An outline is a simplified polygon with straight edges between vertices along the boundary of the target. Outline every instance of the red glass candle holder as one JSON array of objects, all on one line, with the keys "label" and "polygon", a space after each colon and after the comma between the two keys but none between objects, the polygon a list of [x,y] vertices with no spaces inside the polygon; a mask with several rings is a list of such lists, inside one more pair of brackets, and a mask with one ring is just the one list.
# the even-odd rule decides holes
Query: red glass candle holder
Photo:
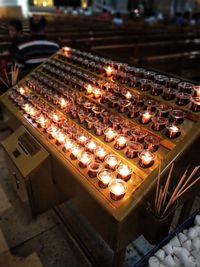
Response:
[{"label": "red glass candle holder", "polygon": [[152,166],[154,164],[155,154],[154,155],[151,151],[147,150],[144,150],[138,154],[139,160],[140,158],[139,163],[139,165],[143,168],[148,168]]},{"label": "red glass candle holder", "polygon": [[194,96],[196,97],[200,97],[200,85],[196,85],[198,86],[194,86]]},{"label": "red glass candle holder", "polygon": [[106,129],[107,127],[108,129],[108,125],[103,123],[98,123],[94,125],[95,130],[95,134],[98,136],[104,135],[103,134]]},{"label": "red glass candle holder", "polygon": [[156,152],[158,150],[160,143],[160,139],[158,137],[150,135],[149,135],[145,137],[144,140],[144,148],[147,149],[152,152]]},{"label": "red glass candle holder", "polygon": [[168,117],[170,112],[172,109],[172,108],[164,104],[161,104],[157,106],[157,114],[159,117],[163,117],[167,118]]},{"label": "red glass candle holder", "polygon": [[93,158],[92,154],[91,154],[87,152],[84,151],[80,152],[77,156],[77,157],[79,161],[79,166],[80,168],[84,168],[88,167],[88,166],[92,160]]},{"label": "red glass candle holder", "polygon": [[139,112],[140,108],[136,105],[131,105],[128,107],[129,113],[129,117],[132,118],[136,118],[139,114]]},{"label": "red glass candle holder", "polygon": [[143,110],[142,109],[139,113],[140,115],[139,120],[141,124],[148,124],[151,120],[155,114],[154,112]]},{"label": "red glass candle holder", "polygon": [[133,130],[133,126],[130,122],[126,121],[124,121],[120,124],[121,132],[121,133],[126,135],[130,135],[132,128]]},{"label": "red glass candle holder", "polygon": [[134,158],[138,156],[138,153],[142,151],[143,149],[143,145],[140,143],[132,141],[130,141],[127,143],[126,156],[129,158]]},{"label": "red glass candle holder", "polygon": [[191,100],[191,110],[195,112],[199,112],[200,110],[200,97],[193,97]]},{"label": "red glass candle holder", "polygon": [[114,145],[115,149],[120,150],[124,149],[126,146],[127,141],[128,143],[128,137],[126,135],[120,134],[119,136],[118,134],[115,138],[115,143]]},{"label": "red glass candle holder", "polygon": [[63,151],[66,152],[71,150],[73,146],[77,145],[76,144],[74,140],[69,138],[66,138],[64,143],[63,146]]},{"label": "red glass candle holder", "polygon": [[132,100],[133,104],[134,104],[141,107],[142,105],[143,107],[145,100],[146,102],[146,97],[142,96],[138,94],[134,94],[132,97],[133,101]]},{"label": "red glass candle holder", "polygon": [[120,179],[114,179],[110,182],[109,186],[110,194],[111,199],[115,201],[121,200],[125,195],[126,193],[127,187],[126,182]]},{"label": "red glass candle holder", "polygon": [[90,178],[94,178],[97,177],[98,173],[101,171],[102,167],[102,162],[101,162],[93,161],[95,162],[91,162],[88,167],[88,174]]},{"label": "red glass candle holder", "polygon": [[104,189],[105,187],[106,189],[114,177],[113,171],[107,169],[103,169],[98,173],[97,178],[98,176],[98,183],[99,187]]},{"label": "red glass candle holder", "polygon": [[192,83],[186,82],[181,82],[178,84],[178,88],[179,92],[184,92],[185,93],[192,94],[194,86]]},{"label": "red glass candle holder", "polygon": [[107,128],[104,132],[104,140],[107,142],[112,142],[117,134],[117,132],[113,129],[109,127],[110,128]]},{"label": "red glass candle holder", "polygon": [[138,128],[134,128],[131,132],[131,133],[133,137],[136,142],[143,143],[145,135],[146,136],[147,136],[147,132],[144,131]]},{"label": "red glass candle holder", "polygon": [[178,85],[180,82],[180,80],[176,78],[168,78],[167,83],[166,81],[166,86],[170,88],[178,89]]},{"label": "red glass candle holder", "polygon": [[120,129],[120,125],[122,121],[123,120],[119,117],[115,115],[111,115],[109,119],[112,124],[112,128],[115,130],[116,130]]},{"label": "red glass candle holder", "polygon": [[123,165],[122,163],[118,165],[116,170],[118,174],[117,173],[117,178],[121,179],[127,182],[131,177],[133,172],[133,171],[128,165],[124,164]]},{"label": "red glass candle holder", "polygon": [[186,113],[181,110],[172,110],[170,114],[171,116],[171,120],[173,123],[182,124],[186,115]]},{"label": "red glass candle holder", "polygon": [[91,140],[85,144],[85,146],[87,150],[88,151],[92,153],[94,153],[94,151],[95,151],[97,147],[97,143],[92,140]]},{"label": "red glass candle holder", "polygon": [[166,135],[168,138],[173,139],[177,138],[181,135],[181,131],[179,126],[173,123],[170,123],[166,125],[166,127],[167,131],[166,129]]},{"label": "red glass candle holder", "polygon": [[108,100],[109,102],[108,103],[109,107],[114,108],[118,106],[119,99],[120,98],[114,95],[110,95],[112,96],[109,96]]},{"label": "red glass candle holder", "polygon": [[117,158],[118,157],[112,154],[110,154],[105,157],[106,168],[113,170],[115,170],[117,166],[120,162],[121,161]]},{"label": "red glass candle holder", "polygon": [[99,148],[98,146],[94,152],[95,155],[97,159],[102,160],[100,161],[104,161],[104,159],[107,154],[106,150],[103,148],[99,146]]},{"label": "red glass candle holder", "polygon": [[83,150],[81,146],[76,144],[72,146],[70,150],[71,154],[70,152],[70,157],[72,160],[76,160],[78,156],[78,154],[82,152]]},{"label": "red glass candle holder", "polygon": [[100,88],[96,87],[94,87],[93,90],[93,97],[94,99],[98,99],[101,98],[102,92],[102,90]]},{"label": "red glass candle holder", "polygon": [[117,110],[121,113],[123,113],[127,111],[128,106],[130,106],[131,102],[129,100],[125,100],[121,99],[118,101],[119,110]]},{"label": "red glass candle holder", "polygon": [[145,78],[153,81],[155,76],[157,75],[157,73],[153,71],[148,71],[148,70],[144,72],[144,76]]},{"label": "red glass candle holder", "polygon": [[89,140],[89,137],[82,133],[78,133],[76,137],[77,143],[81,145],[85,145]]},{"label": "red glass candle holder", "polygon": [[168,119],[163,117],[155,116],[157,117],[152,118],[152,123],[153,121],[152,128],[154,131],[160,131],[164,129],[166,124],[168,123]]},{"label": "red glass candle holder", "polygon": [[141,79],[140,82],[141,83],[140,87],[140,91],[144,92],[150,90],[152,86],[152,81],[150,80],[145,79]]},{"label": "red glass candle holder", "polygon": [[85,119],[87,123],[87,129],[93,129],[98,122],[98,118],[97,117],[87,116],[89,117],[85,117],[87,118]]},{"label": "red glass candle holder", "polygon": [[151,100],[146,100],[144,104],[146,108],[148,111],[152,111],[152,112],[156,111],[156,108],[158,104],[156,101],[149,99]]},{"label": "red glass candle holder", "polygon": [[140,87],[141,84],[140,79],[139,77],[134,76],[130,76],[129,80],[130,78],[130,85],[132,88],[136,88]]},{"label": "red glass candle holder", "polygon": [[156,96],[161,95],[165,87],[163,85],[154,83],[152,85],[151,91],[151,95]]},{"label": "red glass candle holder", "polygon": [[190,101],[191,95],[187,93],[186,93],[181,92],[177,94],[176,104],[180,106],[184,106],[190,103]]},{"label": "red glass candle holder", "polygon": [[130,101],[132,98],[132,94],[129,90],[125,90],[123,93],[123,95],[125,99]]},{"label": "red glass candle holder", "polygon": [[165,85],[166,85],[167,82],[169,78],[167,76],[163,75],[156,75],[154,78],[154,82],[158,84]]},{"label": "red glass candle holder", "polygon": [[163,96],[162,94],[163,99],[169,101],[175,99],[176,95],[176,91],[177,93],[176,89],[170,88],[165,88],[163,92]]}]

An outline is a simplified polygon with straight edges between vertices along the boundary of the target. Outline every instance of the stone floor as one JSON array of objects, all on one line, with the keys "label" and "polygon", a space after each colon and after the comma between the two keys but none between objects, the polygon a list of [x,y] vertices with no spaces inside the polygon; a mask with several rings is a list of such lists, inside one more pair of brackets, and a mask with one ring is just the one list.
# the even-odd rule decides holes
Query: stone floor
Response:
[{"label": "stone floor", "polygon": [[[31,219],[27,208],[20,200],[18,196],[13,189],[5,162],[3,151],[0,148],[0,237],[0,267],[77,267],[88,267],[93,266],[110,267],[113,254],[106,244],[71,206],[69,210],[73,215],[75,220],[79,221],[80,227],[81,234],[87,244],[87,251],[81,248],[77,243],[56,211],[57,210],[51,210],[38,217],[35,221]],[[127,247],[126,256],[124,266],[129,267],[134,267],[134,264],[150,250],[152,247],[142,236]],[[0,142],[9,135],[9,131],[3,130],[0,133]],[[200,207],[199,197],[195,203],[193,210]],[[58,208],[64,213],[67,204],[63,204]]]}]

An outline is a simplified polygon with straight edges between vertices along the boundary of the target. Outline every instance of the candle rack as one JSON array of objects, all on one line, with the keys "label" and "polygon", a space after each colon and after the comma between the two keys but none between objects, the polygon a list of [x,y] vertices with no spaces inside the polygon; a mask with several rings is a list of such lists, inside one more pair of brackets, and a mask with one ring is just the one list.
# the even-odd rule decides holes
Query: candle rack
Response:
[{"label": "candle rack", "polygon": [[[165,172],[166,168],[174,159],[183,154],[189,144],[195,141],[199,133],[199,89],[195,86],[182,81],[140,68],[136,68],[122,63],[113,61],[82,51],[70,48],[65,48],[60,50],[48,60],[25,77],[16,85],[1,96],[1,103],[13,122],[13,131],[21,124],[47,149],[52,158],[53,178],[54,182],[52,186],[56,191],[64,193],[66,199],[76,196],[78,205],[111,247],[118,251],[122,249],[135,237],[141,233],[137,220],[142,206],[143,199],[154,190],[158,167],[162,159],[165,163],[161,174]],[[96,210],[101,219],[98,223],[92,216],[92,210]],[[118,197],[113,191],[113,186],[122,190]],[[130,235],[124,235],[129,228]],[[121,185],[115,185],[116,181]],[[87,205],[92,206],[89,210]]]}]

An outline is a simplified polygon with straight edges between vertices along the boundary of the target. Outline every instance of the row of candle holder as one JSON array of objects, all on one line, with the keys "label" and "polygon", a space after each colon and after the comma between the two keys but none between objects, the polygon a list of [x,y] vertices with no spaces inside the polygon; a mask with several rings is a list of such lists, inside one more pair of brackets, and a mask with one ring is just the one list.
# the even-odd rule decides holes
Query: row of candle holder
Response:
[{"label": "row of candle holder", "polygon": [[[122,132],[123,133],[131,132],[132,127],[131,126],[127,124],[125,125],[119,117],[115,116],[110,116],[109,113],[105,111],[102,114],[102,110],[97,107],[93,107],[95,108],[98,115],[98,117],[96,117],[88,116],[88,113],[81,109],[80,108],[78,112],[76,109],[76,115],[78,114],[80,124],[86,122],[87,124],[87,128],[90,129],[95,128],[95,134],[99,136],[103,134],[105,134],[105,132],[109,126],[110,125],[107,124],[109,115],[112,126],[114,130],[119,129],[121,124]],[[158,117],[153,117],[152,120],[153,120],[152,129],[156,131],[160,131],[164,129],[166,124],[167,131],[166,132],[166,136],[169,138],[176,138],[181,134],[181,130],[180,129],[177,125],[172,123],[168,123],[168,121],[166,118]],[[151,113],[147,111],[141,111],[142,116],[140,116],[140,121],[143,123],[141,124],[145,124],[149,123],[153,113],[151,111]],[[52,115],[53,122],[62,123],[62,120],[59,120],[58,115],[54,114],[54,112],[50,112]],[[176,115],[178,119],[175,121],[181,123],[183,119],[181,112],[182,111],[176,111]],[[103,119],[103,125],[99,120],[99,115],[104,118]],[[23,87],[19,87],[19,92],[24,93]],[[109,141],[109,137],[105,136],[105,141]],[[61,99],[61,105],[64,105],[63,99]],[[141,139],[140,137],[140,141],[141,143]],[[74,116],[73,112],[72,115]],[[138,136],[137,139],[138,141]]]},{"label": "row of candle holder", "polygon": [[[189,104],[190,104],[190,109],[195,112],[198,112],[200,109],[200,99],[197,94],[195,94],[197,95],[192,97],[189,93],[182,92],[182,91],[177,93],[176,89],[170,88],[162,88],[164,87],[158,84],[155,84],[152,88],[152,95],[156,96],[162,94],[163,99],[166,100],[174,100],[176,97],[176,104],[180,106],[185,106]],[[108,82],[108,90],[105,85],[101,85],[107,89],[106,91],[96,86],[93,86],[89,84],[84,84],[84,82],[74,77],[74,79],[70,79],[70,75],[69,78],[70,81],[74,81],[75,85],[79,84],[79,90],[83,90],[84,87],[86,91],[85,93],[88,95],[93,95],[91,96],[95,99],[99,99],[101,103],[105,103],[111,99],[111,104],[109,105],[115,105],[115,104],[117,97],[114,96],[108,92],[106,92],[113,88],[111,87],[110,87]],[[114,92],[120,92],[126,99],[128,101],[132,100],[137,102],[137,98],[141,98],[136,96],[138,95],[133,94],[127,89],[117,86],[114,90]],[[127,108],[128,103],[129,102],[125,103],[126,101],[120,99],[119,107],[119,111],[122,112]],[[145,91],[150,89],[151,86],[149,86],[148,80],[143,79],[143,85],[145,86],[141,86],[141,91]],[[188,87],[186,86],[183,88],[189,88],[189,83],[182,82],[181,84],[188,85]],[[139,105],[141,103],[140,99],[139,101]],[[146,80],[147,84],[144,84]],[[78,72],[82,74],[80,71]]]},{"label": "row of candle holder", "polygon": [[[63,48],[62,52],[68,56],[69,60],[70,58],[76,62],[76,59],[80,64],[80,62],[84,62],[85,67],[89,67],[91,65],[92,68],[98,64],[96,63],[101,63],[103,68],[103,66],[104,66],[106,73],[106,74],[109,78],[112,75],[116,75],[116,72],[119,72],[119,77],[117,78],[121,78],[124,82],[125,79],[127,79],[123,77],[131,74],[136,77],[145,78],[155,82],[157,84],[165,85],[172,88],[177,89],[181,92],[192,93],[193,89],[194,88],[196,96],[199,97],[200,95],[200,87],[188,82],[183,82],[176,78],[170,77],[166,77],[168,76],[158,74],[155,72],[132,66],[128,66],[128,64],[114,61],[108,60],[104,58],[96,56],[90,53],[79,51],[78,50],[69,48]],[[73,55],[75,55],[75,58],[73,58]]]},{"label": "row of candle holder", "polygon": [[[126,153],[127,157],[132,158],[136,157],[138,152],[139,152],[137,144],[137,142],[129,142],[127,141],[131,138],[125,135],[119,134],[118,134],[111,128],[107,128],[104,132],[105,137],[103,139],[107,142],[112,142],[115,138],[115,142],[114,147],[119,150],[120,149],[124,149],[125,146],[127,146],[127,151]],[[53,138],[55,134],[56,135],[58,144],[63,142],[64,134],[60,133],[57,127],[51,127],[53,126],[47,127],[49,126],[51,122],[50,122],[42,116],[38,117],[38,113],[36,112],[36,108],[31,106],[31,105],[27,103],[23,105],[23,109],[31,118],[36,120],[36,121],[39,125],[41,127],[47,128],[47,131]],[[133,131],[134,140],[136,141],[143,142],[143,140],[145,144],[145,148],[147,148],[150,150],[155,151],[158,149],[159,145],[159,139],[152,136],[146,136],[146,133],[140,131],[134,130],[136,131]],[[87,143],[88,141],[86,137],[82,136],[81,137],[82,139],[79,140],[79,144],[85,145],[89,152],[93,152],[92,149],[95,149],[94,142],[91,144],[92,143]],[[57,114],[50,112],[49,114],[49,118],[54,122],[52,123],[57,123],[57,125],[61,124],[62,126],[63,122],[63,121],[59,118]],[[135,145],[137,146],[136,150],[132,151]],[[89,147],[93,144],[93,148]],[[56,134],[58,130],[59,134]]]}]

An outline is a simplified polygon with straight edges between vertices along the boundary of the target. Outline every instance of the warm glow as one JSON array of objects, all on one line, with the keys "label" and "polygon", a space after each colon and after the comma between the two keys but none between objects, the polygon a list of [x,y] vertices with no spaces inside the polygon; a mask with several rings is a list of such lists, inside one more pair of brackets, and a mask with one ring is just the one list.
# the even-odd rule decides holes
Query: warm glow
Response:
[{"label": "warm glow", "polygon": [[56,139],[61,143],[63,143],[65,140],[65,134],[61,132],[58,132]]},{"label": "warm glow", "polygon": [[78,139],[79,143],[82,144],[86,143],[86,142],[88,139],[86,136],[82,135],[80,135]]},{"label": "warm glow", "polygon": [[96,87],[95,89],[94,87],[93,93],[95,98],[99,98],[101,95],[101,90],[100,89]]},{"label": "warm glow", "polygon": [[73,140],[69,139],[66,139],[64,144],[64,148],[67,150],[70,150],[74,144]]},{"label": "warm glow", "polygon": [[130,167],[124,164],[121,164],[119,165],[117,170],[119,174],[123,177],[125,177],[129,176],[132,172],[133,171],[129,168]]},{"label": "warm glow", "polygon": [[149,153],[151,152],[146,151],[145,153],[141,155],[141,159],[144,165],[148,165],[152,162],[153,158],[153,156]]},{"label": "warm glow", "polygon": [[95,155],[100,159],[102,159],[106,156],[107,152],[101,147],[100,147],[96,150]]},{"label": "warm glow", "polygon": [[111,128],[108,128],[105,132],[106,137],[110,140],[111,140],[116,136],[116,132]]},{"label": "warm glow", "polygon": [[88,165],[90,163],[91,159],[91,154],[90,154],[86,152],[82,152],[84,153],[79,154],[78,158],[81,163],[85,165]]},{"label": "warm glow", "polygon": [[126,191],[126,187],[122,183],[117,181],[116,179],[110,186],[110,188],[109,186],[111,192],[115,195],[118,196],[124,194]]},{"label": "warm glow", "polygon": [[115,168],[118,163],[118,159],[114,156],[110,156],[112,155],[108,156],[106,159],[106,163],[111,167],[109,168]]},{"label": "warm glow", "polygon": [[105,185],[108,185],[110,182],[112,178],[112,174],[108,171],[106,170],[104,170],[100,172],[98,176],[99,180]]},{"label": "warm glow", "polygon": [[25,93],[25,89],[22,87],[21,86],[18,90],[18,92],[22,95],[26,94]]},{"label": "warm glow", "polygon": [[65,99],[63,98],[60,99],[60,104],[61,108],[62,108],[66,107],[67,103]]},{"label": "warm glow", "polygon": [[106,68],[105,69],[106,73],[109,78],[112,74],[113,70],[110,66],[109,66]]},{"label": "warm glow", "polygon": [[174,133],[176,133],[180,130],[179,129],[177,126],[173,125],[171,126],[170,127],[170,131]]},{"label": "warm glow", "polygon": [[151,114],[147,111],[143,114],[143,118],[147,120],[149,120],[151,118]]},{"label": "warm glow", "polygon": [[93,88],[89,83],[86,89],[87,94],[91,94],[93,92]]},{"label": "warm glow", "polygon": [[116,142],[117,142],[119,146],[122,146],[126,144],[127,140],[128,139],[124,136],[120,136],[116,138]]},{"label": "warm glow", "polygon": [[131,91],[127,91],[125,95],[126,99],[129,100],[131,99],[132,95],[130,92]]},{"label": "warm glow", "polygon": [[81,149],[80,147],[76,145],[77,146],[72,146],[71,151],[72,155],[73,154],[76,158],[79,153],[80,153]]},{"label": "warm glow", "polygon": [[96,149],[97,145],[94,141],[91,141],[87,143],[86,146],[90,151],[94,151]]},{"label": "warm glow", "polygon": [[200,97],[200,86],[196,86],[195,89],[196,97]]}]

